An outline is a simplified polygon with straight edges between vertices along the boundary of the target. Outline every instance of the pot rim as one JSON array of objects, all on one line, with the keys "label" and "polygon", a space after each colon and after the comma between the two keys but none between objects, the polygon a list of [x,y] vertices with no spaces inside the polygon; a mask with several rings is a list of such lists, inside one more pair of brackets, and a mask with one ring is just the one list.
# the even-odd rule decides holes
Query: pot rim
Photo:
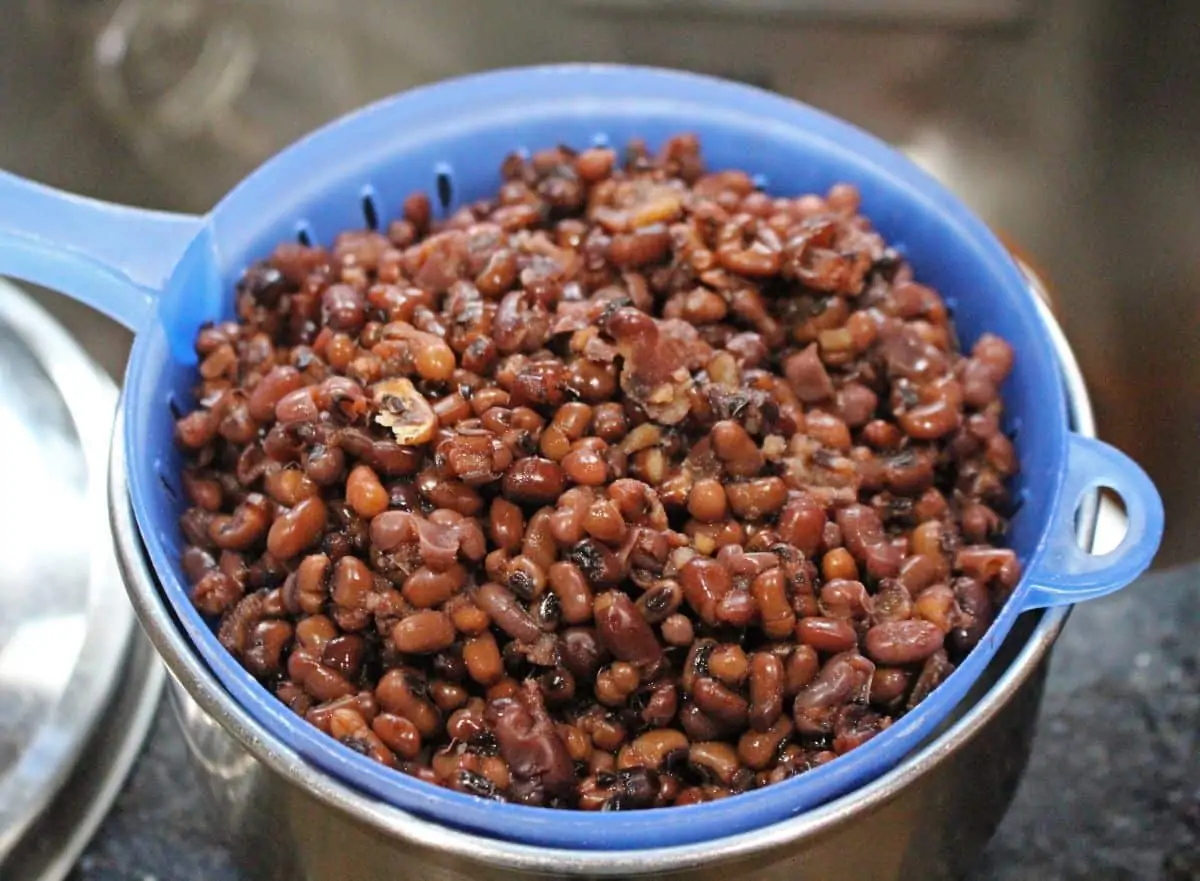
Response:
[{"label": "pot rim", "polygon": [[[997,715],[1044,660],[1062,630],[1071,606],[1047,609],[1019,655],[986,695],[952,726],[882,776],[830,802],[783,821],[724,838],[658,849],[624,850],[569,850],[522,844],[447,827],[386,804],[335,779],[288,748],[235,701],[206,666],[175,619],[150,568],[129,501],[125,455],[123,408],[118,409],[111,452],[109,505],[117,557],[126,588],[140,622],[176,680],[200,706],[262,763],[328,806],[383,835],[446,854],[512,870],[567,876],[621,877],[653,871],[672,871],[752,856],[775,847],[821,835],[891,801],[975,737]],[[1033,298],[1056,350],[1068,400],[1070,421],[1077,434],[1095,436],[1094,419],[1084,380],[1063,332],[1041,297]],[[1099,508],[1095,496],[1080,508],[1080,536],[1091,541]],[[1036,277],[1022,265],[1034,288],[1041,287]]]}]

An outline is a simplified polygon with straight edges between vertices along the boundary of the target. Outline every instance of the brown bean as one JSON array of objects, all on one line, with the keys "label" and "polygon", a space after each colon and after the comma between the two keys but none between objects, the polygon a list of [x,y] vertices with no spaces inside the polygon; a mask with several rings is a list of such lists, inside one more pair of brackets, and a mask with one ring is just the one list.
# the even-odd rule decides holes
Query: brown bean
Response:
[{"label": "brown bean", "polygon": [[661,629],[664,642],[675,647],[690,645],[694,638],[694,629],[690,619],[686,616],[678,613],[670,616],[662,622]]},{"label": "brown bean", "polygon": [[427,684],[423,677],[411,669],[398,668],[390,670],[383,675],[375,689],[375,696],[383,711],[404,717],[415,725],[422,738],[433,739],[441,726],[441,716],[437,709],[427,698]]},{"label": "brown bean", "polygon": [[783,662],[774,654],[763,652],[757,652],[751,657],[749,667],[749,695],[748,718],[751,728],[757,731],[765,731],[774,724],[782,712],[785,687],[785,670]]},{"label": "brown bean", "polygon": [[418,569],[404,581],[402,591],[403,597],[417,609],[429,609],[442,605],[467,583],[467,571],[460,565],[456,563],[449,568],[440,572],[424,567]]},{"label": "brown bean", "polygon": [[745,680],[749,672],[749,660],[741,646],[731,643],[726,643],[717,646],[709,655],[708,664],[709,673],[725,685],[731,688],[740,687]]},{"label": "brown bean", "polygon": [[387,510],[389,506],[389,496],[373,469],[365,465],[359,465],[352,469],[347,479],[346,492],[346,499],[348,503],[361,518],[369,519]]},{"label": "brown bean", "polygon": [[[274,526],[270,524],[270,506],[263,497],[257,494],[250,494],[235,510],[232,516],[220,515],[212,518],[208,527],[208,538],[218,547],[224,550],[243,551],[254,546],[268,530],[268,525],[273,530]],[[268,537],[268,550],[270,545]]]},{"label": "brown bean", "polygon": [[868,655],[878,663],[890,665],[902,665],[921,662],[942,647],[944,634],[935,624],[921,619],[880,623],[866,631],[864,647]]},{"label": "brown bean", "polygon": [[735,514],[744,519],[756,520],[777,512],[783,507],[787,497],[787,488],[779,477],[763,477],[744,482],[728,484],[725,488],[730,507]]},{"label": "brown bean", "polygon": [[870,702],[878,706],[890,707],[898,705],[907,693],[912,677],[908,670],[894,667],[881,667],[876,670],[871,682],[870,693]]},{"label": "brown bean", "polygon": [[455,638],[455,629],[448,616],[440,611],[426,609],[418,611],[397,623],[391,633],[392,640],[399,651],[410,654],[428,654],[443,650],[454,644]]},{"label": "brown bean", "polygon": [[726,471],[733,477],[752,477],[760,472],[765,462],[761,452],[744,428],[736,422],[727,420],[716,423],[709,432],[714,452],[721,459]]},{"label": "brown bean", "polygon": [[303,500],[294,508],[276,517],[267,536],[267,549],[276,559],[287,560],[313,546],[320,538],[325,527],[327,512],[325,504],[319,497],[314,496]]},{"label": "brown bean", "polygon": [[706,779],[728,785],[732,783],[737,773],[742,767],[737,753],[731,745],[717,741],[694,743],[689,748],[688,763],[693,772]]},{"label": "brown bean", "polygon": [[261,679],[268,679],[278,677],[283,669],[282,660],[284,651],[291,642],[294,631],[293,626],[288,622],[280,620],[264,620],[255,625],[249,636],[249,643],[242,655],[243,663],[252,674]]},{"label": "brown bean", "polygon": [[752,729],[743,733],[738,741],[737,752],[738,756],[747,767],[756,770],[762,770],[770,767],[778,754],[781,746],[790,736],[794,728],[792,720],[785,716],[780,716],[773,724],[765,729]]},{"label": "brown bean", "polygon": [[835,656],[828,661],[813,680],[798,692],[794,701],[793,714],[797,730],[804,734],[832,734],[834,719],[834,711],[843,704],[855,701],[861,702],[867,698],[874,666],[871,662],[854,652],[847,652]]},{"label": "brown bean", "polygon": [[492,502],[489,514],[489,537],[498,547],[511,553],[515,553],[520,549],[524,530],[524,517],[519,507],[506,499],[497,496]]},{"label": "brown bean", "polygon": [[748,710],[747,701],[740,695],[713,679],[705,676],[697,679],[693,687],[693,698],[697,706],[707,715],[722,724],[735,729],[746,725]]},{"label": "brown bean", "polygon": [[661,728],[669,725],[674,719],[679,707],[679,688],[672,682],[663,680],[653,687],[646,701],[641,713],[642,722],[648,726]]},{"label": "brown bean", "polygon": [[956,600],[954,591],[945,583],[932,585],[921,592],[915,601],[914,610],[915,615],[933,624],[944,634],[949,632],[954,625],[955,606]]},{"label": "brown bean", "polygon": [[287,507],[293,507],[305,499],[317,495],[320,487],[301,471],[289,468],[285,468],[266,475],[264,482],[264,488],[274,501]]},{"label": "brown bean", "polygon": [[566,478],[577,484],[587,486],[602,486],[609,478],[609,466],[601,452],[587,448],[571,449],[562,459],[562,471]]},{"label": "brown bean", "polygon": [[573,625],[582,624],[592,619],[593,611],[593,596],[586,579],[580,569],[572,563],[559,560],[549,567],[549,586],[559,600],[562,618],[565,623]]},{"label": "brown bean", "polygon": [[659,624],[675,614],[683,602],[683,592],[679,582],[672,580],[664,580],[653,583],[636,601],[636,607],[643,618],[650,624]]},{"label": "brown bean", "polygon": [[416,759],[421,752],[422,742],[420,733],[414,723],[405,717],[382,712],[371,723],[372,730],[388,748],[401,758],[410,761]]},{"label": "brown bean", "polygon": [[719,481],[711,479],[701,479],[692,485],[687,502],[688,512],[695,518],[704,522],[717,522],[725,519],[727,512],[727,501],[725,489]]},{"label": "brown bean", "polygon": [[555,502],[563,490],[564,483],[563,472],[558,464],[548,459],[533,457],[519,460],[513,464],[505,474],[503,480],[503,491],[506,497],[520,503],[546,504]]},{"label": "brown bean", "polygon": [[330,596],[336,607],[334,615],[342,629],[361,630],[369,624],[368,597],[374,588],[374,577],[368,565],[354,556],[343,556],[334,564],[330,584]]},{"label": "brown bean", "polygon": [[796,638],[804,644],[810,646],[820,652],[835,654],[853,649],[857,644],[857,634],[852,625],[843,619],[822,617],[808,617],[799,621],[796,626]]},{"label": "brown bean", "polygon": [[249,414],[259,422],[267,422],[275,417],[277,405],[282,398],[304,386],[304,378],[296,368],[289,365],[279,365],[272,368],[256,385],[247,400]]},{"label": "brown bean", "polygon": [[679,574],[679,580],[688,603],[699,617],[708,624],[713,625],[717,623],[717,605],[732,588],[732,580],[727,569],[714,560],[701,557],[695,557],[682,567]]},{"label": "brown bean", "polygon": [[605,647],[617,658],[639,665],[652,665],[662,657],[662,648],[649,624],[642,616],[628,595],[620,591],[609,591],[596,598],[593,611],[598,635]]},{"label": "brown bean", "polygon": [[656,729],[643,734],[621,749],[616,762],[618,768],[644,767],[659,769],[677,756],[683,756],[688,752],[690,744],[686,736],[682,732],[672,729]]},{"label": "brown bean", "polygon": [[492,621],[514,639],[534,643],[541,635],[540,629],[511,591],[497,584],[489,582],[479,587],[474,594],[475,603],[488,614]]},{"label": "brown bean", "polygon": [[777,527],[781,540],[795,547],[808,557],[814,556],[822,543],[824,531],[827,524],[825,512],[812,496],[807,494],[797,494],[789,499],[780,514]]},{"label": "brown bean", "polygon": [[795,614],[787,596],[786,574],[780,566],[759,574],[751,584],[751,591],[758,609],[762,630],[771,639],[782,639],[792,634],[796,621]]},{"label": "brown bean", "polygon": [[485,686],[493,685],[502,678],[504,670],[501,655],[495,639],[490,632],[484,631],[465,640],[462,651],[463,660],[472,679]]}]

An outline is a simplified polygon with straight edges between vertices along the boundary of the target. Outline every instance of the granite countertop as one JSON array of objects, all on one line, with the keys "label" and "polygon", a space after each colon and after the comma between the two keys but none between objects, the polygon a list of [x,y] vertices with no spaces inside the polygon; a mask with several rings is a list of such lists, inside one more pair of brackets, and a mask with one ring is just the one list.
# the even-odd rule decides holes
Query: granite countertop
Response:
[{"label": "granite countertop", "polygon": [[[1074,612],[1055,651],[1031,762],[1014,804],[969,881],[1200,881],[1200,565],[1151,574],[1121,594],[1083,605]],[[182,739],[164,704],[143,755],[113,810],[69,881],[247,881],[207,820],[205,802],[186,764]]]}]

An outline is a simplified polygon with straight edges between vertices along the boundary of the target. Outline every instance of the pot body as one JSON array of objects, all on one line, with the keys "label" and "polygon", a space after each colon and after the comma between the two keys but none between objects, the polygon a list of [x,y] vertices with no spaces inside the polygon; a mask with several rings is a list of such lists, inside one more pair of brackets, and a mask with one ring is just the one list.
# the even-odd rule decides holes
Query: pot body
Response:
[{"label": "pot body", "polygon": [[[188,745],[190,762],[247,877],[267,881],[369,881],[389,877],[442,881],[484,881],[532,878],[660,878],[723,881],[731,877],[751,881],[815,881],[834,877],[851,881],[890,881],[916,877],[936,881],[962,877],[989,840],[1009,805],[1028,760],[1051,650],[1070,611],[1064,607],[1023,615],[972,690],[937,731],[898,767],[846,796],[789,820],[738,836],[663,850],[588,852],[557,851],[484,838],[437,825],[385,805],[330,778],[287,749],[261,727],[221,688],[179,629],[153,577],[125,495],[126,477],[119,420],[110,476],[114,533],[125,584],[143,625],[173,674],[169,694]],[[1074,357],[1048,307],[1042,306],[1067,386],[1072,428],[1083,435],[1095,434],[1089,399]],[[1080,536],[1090,542],[1099,533],[1122,529],[1116,509],[1094,499],[1081,507]]]},{"label": "pot body", "polygon": [[[1026,678],[978,734],[927,773],[876,805],[849,812],[825,833],[800,837],[755,853],[683,869],[655,868],[649,854],[646,872],[621,877],[710,881],[822,881],[837,878],[853,881],[889,881],[914,878],[941,881],[962,878],[989,839],[1008,808],[1029,756],[1049,655],[1047,650]],[[409,878],[424,881],[493,881],[556,877],[590,877],[583,867],[564,864],[551,871],[498,866],[466,855],[454,855],[382,833],[340,811],[332,810],[311,792],[269,769],[196,703],[179,681],[171,681],[172,707],[186,734],[191,762],[246,876],[260,881],[374,881],[385,878]],[[1039,629],[1034,615],[1022,621],[964,709],[978,704],[1023,649],[1041,640],[1048,649],[1058,627]]]}]

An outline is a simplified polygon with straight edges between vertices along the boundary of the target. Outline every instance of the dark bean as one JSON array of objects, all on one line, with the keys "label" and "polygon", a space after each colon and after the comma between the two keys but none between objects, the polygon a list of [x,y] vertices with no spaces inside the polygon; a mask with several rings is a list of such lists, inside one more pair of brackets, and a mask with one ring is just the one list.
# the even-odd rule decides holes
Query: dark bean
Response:
[{"label": "dark bean", "polygon": [[242,656],[246,668],[253,674],[262,679],[274,678],[281,674],[283,653],[291,641],[293,634],[293,627],[289,622],[278,620],[267,620],[259,623],[250,632],[249,643]]},{"label": "dark bean", "polygon": [[918,619],[877,624],[868,630],[864,642],[864,648],[871,658],[881,664],[902,665],[920,662],[942,647],[943,634],[934,623]]},{"label": "dark bean", "polygon": [[490,617],[493,622],[513,638],[527,642],[534,642],[540,637],[541,631],[526,609],[519,602],[512,592],[495,583],[487,583],[478,588],[474,596],[476,602]]},{"label": "dark bean", "polygon": [[637,608],[642,617],[650,624],[658,624],[670,617],[678,610],[683,601],[683,592],[679,582],[671,580],[657,582],[649,587],[638,599],[636,603]]},{"label": "dark bean", "polygon": [[870,688],[870,702],[878,706],[893,707],[901,702],[908,690],[912,678],[909,671],[899,668],[880,667],[876,669]]},{"label": "dark bean", "polygon": [[857,645],[857,633],[847,621],[838,618],[808,617],[799,621],[796,626],[796,637],[803,643],[810,646],[818,651],[833,654],[848,651]]},{"label": "dark bean", "polygon": [[562,469],[554,461],[535,457],[516,461],[503,476],[503,492],[508,498],[518,502],[540,504],[553,503],[563,491],[564,481]]},{"label": "dark bean", "polygon": [[640,665],[649,665],[657,662],[662,655],[662,648],[649,624],[626,594],[619,591],[611,591],[597,597],[594,604],[594,614],[597,632],[603,644],[615,657]]},{"label": "dark bean", "polygon": [[695,557],[682,567],[679,574],[679,580],[688,604],[703,621],[713,625],[717,623],[717,605],[732,588],[732,580],[727,569],[714,560],[700,557]]},{"label": "dark bean", "polygon": [[748,708],[748,717],[750,725],[755,731],[765,731],[772,726],[782,713],[785,685],[785,670],[783,662],[775,655],[763,652],[754,654],[750,660],[749,671],[749,688],[750,700]]},{"label": "dark bean", "polygon": [[708,716],[722,724],[736,729],[745,725],[747,720],[748,706],[746,700],[739,694],[731,690],[715,680],[707,677],[702,677],[696,680],[693,690],[693,698],[697,706]]},{"label": "dark bean", "polygon": [[563,632],[561,649],[564,663],[578,680],[593,680],[607,657],[607,653],[597,637],[596,633],[592,628],[572,627]]}]

